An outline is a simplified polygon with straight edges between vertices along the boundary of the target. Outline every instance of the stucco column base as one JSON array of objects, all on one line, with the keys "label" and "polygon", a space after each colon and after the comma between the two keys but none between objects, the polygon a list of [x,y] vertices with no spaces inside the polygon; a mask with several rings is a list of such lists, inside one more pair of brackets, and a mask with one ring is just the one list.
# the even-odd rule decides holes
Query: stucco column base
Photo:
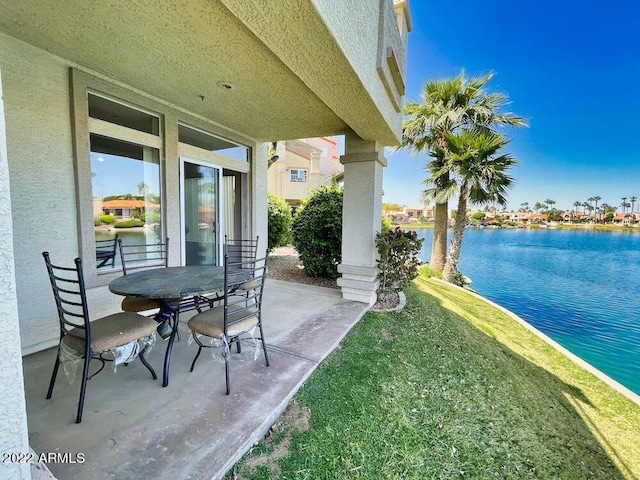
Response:
[{"label": "stucco column base", "polygon": [[381,214],[383,169],[386,163],[383,153],[383,147],[373,141],[365,141],[353,133],[345,135],[345,154],[339,159],[344,166],[344,189],[342,239],[342,259],[337,271],[343,275],[337,280],[345,299],[353,300],[373,305],[377,298],[376,291],[378,287],[377,274],[377,264],[378,252],[375,244],[376,234],[381,229]]},{"label": "stucco column base", "polygon": [[343,275],[337,281],[338,286],[342,288],[343,299],[352,300],[366,303],[371,306],[377,302],[377,290],[380,282],[376,279],[377,273],[377,268],[346,265],[345,263],[338,265],[338,271]]}]

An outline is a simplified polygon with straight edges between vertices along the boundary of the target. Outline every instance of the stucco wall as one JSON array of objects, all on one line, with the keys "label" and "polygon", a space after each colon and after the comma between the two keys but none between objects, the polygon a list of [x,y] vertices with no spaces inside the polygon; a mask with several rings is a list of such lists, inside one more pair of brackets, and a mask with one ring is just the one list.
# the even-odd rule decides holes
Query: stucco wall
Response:
[{"label": "stucco wall", "polygon": [[[13,250],[13,236],[3,234],[0,238],[0,300],[3,310],[3,318],[0,326],[0,397],[0,453],[19,452],[28,452],[28,438],[26,424],[26,409],[23,385],[23,377],[19,335],[19,322],[15,281]],[[2,70],[4,65],[0,58],[0,232],[10,232],[12,228],[9,174],[6,143],[6,128],[3,104]],[[9,480],[30,478],[28,465],[7,464],[3,462],[0,466],[0,478]]]},{"label": "stucco wall", "polygon": [[50,343],[58,334],[54,305],[41,253],[49,249],[53,259],[62,262],[71,262],[78,252],[74,176],[72,153],[72,139],[69,100],[69,82],[68,65],[46,53],[0,34],[0,61],[3,65],[3,78],[9,167],[11,182],[11,194],[15,242],[16,280],[23,352],[34,351],[40,343]]},{"label": "stucco wall", "polygon": [[[378,0],[370,0],[366,2],[359,0],[343,0],[337,9],[334,0],[313,0],[315,5],[357,74],[386,120],[394,129],[397,135],[400,135],[401,125],[401,116],[398,108],[400,97],[392,100],[387,92],[377,69],[378,61],[382,58],[381,67],[387,71],[386,58],[386,49],[392,46],[396,54],[402,76],[404,76],[406,57],[406,43],[402,40],[391,0],[386,0],[382,3]],[[400,92],[401,97],[405,92]]]}]

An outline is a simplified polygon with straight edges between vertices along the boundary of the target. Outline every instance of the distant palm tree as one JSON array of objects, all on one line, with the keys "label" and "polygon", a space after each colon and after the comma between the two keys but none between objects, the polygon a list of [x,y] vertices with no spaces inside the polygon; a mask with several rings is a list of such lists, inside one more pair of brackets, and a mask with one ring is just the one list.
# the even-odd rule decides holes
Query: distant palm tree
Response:
[{"label": "distant palm tree", "polygon": [[576,210],[576,219],[579,220],[579,209],[582,205],[582,202],[578,201],[575,201],[573,204]]},{"label": "distant palm tree", "polygon": [[620,197],[622,198],[622,202],[621,206],[623,207],[623,213],[627,212],[626,211],[625,208],[627,204],[626,203],[627,197]]},{"label": "distant palm tree", "polygon": [[[511,113],[500,112],[507,104],[507,96],[501,93],[489,93],[484,88],[493,76],[493,72],[480,77],[468,78],[462,72],[453,79],[429,81],[424,84],[422,95],[423,103],[410,102],[405,105],[404,114],[409,117],[403,124],[403,136],[401,146],[416,154],[428,151],[431,157],[426,169],[432,173],[424,183],[429,184],[429,178],[435,182],[429,191],[442,192],[453,191],[449,173],[446,167],[449,163],[446,135],[467,127],[482,127],[489,129],[504,125],[519,126],[526,126],[524,119]],[[431,255],[431,268],[440,272],[444,268],[447,248],[448,196],[439,194],[435,204],[433,241]],[[433,172],[439,172],[438,176],[433,176]],[[435,151],[440,155],[434,157]]]},{"label": "distant palm tree", "polygon": [[637,197],[633,196],[629,199],[631,203],[631,213],[635,212],[634,211],[634,207],[636,200],[637,202]]},{"label": "distant palm tree", "polygon": [[521,209],[520,210],[520,211],[525,212],[527,211],[529,206],[528,202],[524,202],[520,204]]},{"label": "distant palm tree", "polygon": [[[598,201],[602,200],[600,196],[595,196],[593,197],[592,197],[595,203],[595,208],[596,214],[597,216],[598,208]],[[596,221],[598,220],[596,217]]]},{"label": "distant palm tree", "polygon": [[556,203],[554,200],[550,199],[546,199],[544,202],[544,203],[547,207],[547,211],[551,210],[551,209]]},{"label": "distant palm tree", "polygon": [[534,205],[534,210],[537,215],[539,211],[543,206],[540,202],[536,202]]}]

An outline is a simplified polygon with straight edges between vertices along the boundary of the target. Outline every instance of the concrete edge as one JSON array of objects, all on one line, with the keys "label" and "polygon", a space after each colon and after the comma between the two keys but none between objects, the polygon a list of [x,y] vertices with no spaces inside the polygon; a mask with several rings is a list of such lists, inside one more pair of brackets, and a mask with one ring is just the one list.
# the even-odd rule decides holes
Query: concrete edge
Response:
[{"label": "concrete edge", "polygon": [[267,278],[265,284],[267,286],[271,285],[278,288],[318,295],[330,297],[340,297],[341,299],[342,294],[340,289],[329,288],[327,287],[322,287],[314,285],[297,283]]},{"label": "concrete edge", "polygon": [[595,376],[616,391],[635,403],[640,406],[640,396],[610,377],[567,349],[511,311],[473,291],[467,288],[460,287],[435,277],[430,277],[434,280],[460,290],[485,302],[499,310],[533,333],[538,337],[567,357],[576,364]]},{"label": "concrete edge", "polygon": [[[228,459],[212,479],[213,480],[220,480],[255,444],[265,437],[271,427],[278,419],[282,414],[296,393],[320,364],[340,343],[348,333],[362,318],[368,311],[368,306],[362,303],[362,310],[356,317],[354,321],[349,324],[342,334],[317,362],[309,362],[313,365],[303,374],[299,382],[294,386],[289,394],[283,398],[282,402],[279,404],[253,433],[247,440],[243,446],[237,450],[235,455]],[[321,287],[313,287],[328,290],[334,290]],[[290,282],[281,282],[287,286]],[[360,302],[351,302],[355,304]]]}]

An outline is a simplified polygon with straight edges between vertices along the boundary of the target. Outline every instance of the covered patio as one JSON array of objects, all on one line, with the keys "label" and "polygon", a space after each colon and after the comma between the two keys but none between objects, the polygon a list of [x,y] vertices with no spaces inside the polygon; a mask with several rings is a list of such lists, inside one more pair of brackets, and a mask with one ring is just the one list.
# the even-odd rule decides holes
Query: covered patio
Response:
[{"label": "covered patio", "polygon": [[[326,136],[344,136],[344,179],[343,238],[337,291],[329,296],[339,305],[353,309],[348,325],[376,300],[377,283],[375,236],[380,227],[384,148],[400,142],[405,81],[407,36],[411,28],[408,0],[357,2],[338,7],[330,0],[263,2],[240,0],[189,0],[185,2],[134,0],[89,3],[79,0],[28,0],[0,3],[0,226],[5,234],[0,244],[0,299],[5,319],[0,324],[0,452],[26,453],[31,445],[38,452],[66,452],[86,448],[87,462],[67,466],[51,463],[64,479],[74,468],[119,469],[137,471],[143,463],[160,479],[187,461],[198,472],[219,460],[211,445],[219,442],[239,454],[237,426],[207,422],[232,419],[241,409],[241,388],[230,398],[215,397],[220,365],[199,365],[192,375],[175,374],[182,368],[187,374],[188,348],[176,348],[172,383],[165,390],[147,378],[148,372],[134,367],[119,370],[114,381],[104,371],[90,383],[86,405],[85,438],[69,435],[78,432],[67,412],[77,393],[60,382],[50,403],[37,389],[46,385],[60,331],[41,253],[47,251],[62,265],[81,257],[92,319],[119,312],[120,301],[107,286],[123,273],[117,265],[97,268],[96,242],[113,235],[107,201],[129,199],[146,202],[125,227],[152,243],[169,238],[168,266],[219,265],[224,238],[260,239],[259,250],[264,251],[268,239],[267,210],[268,145],[275,141]],[[296,327],[289,309],[300,308],[301,323],[330,307],[315,309],[308,293],[272,295],[270,306],[282,330],[266,329],[276,345],[308,359],[273,352],[275,366],[267,369],[251,362],[257,384],[246,392],[269,391],[255,403],[261,423],[246,432],[262,432],[311,368],[329,349],[316,356],[316,341],[302,341],[315,327]],[[27,464],[0,463],[1,479],[31,479]],[[158,371],[162,347],[158,346],[150,358]],[[278,358],[288,358],[283,370],[276,369]],[[122,422],[105,412],[121,412]],[[95,478],[88,470],[76,478]],[[218,410],[227,400],[230,409]],[[232,456],[219,454],[222,463]],[[113,213],[125,213],[122,204]],[[130,375],[134,382],[121,382]]]},{"label": "covered patio", "polygon": [[[137,361],[126,367],[120,366],[114,375],[111,365],[88,383],[84,421],[80,424],[74,423],[79,386],[69,384],[63,373],[59,376],[52,399],[46,400],[45,395],[55,356],[55,349],[49,349],[24,358],[24,369],[30,444],[37,454],[53,452],[70,454],[66,463],[47,463],[52,474],[59,479],[153,478],[159,480],[220,478],[253,444],[265,435],[305,380],[368,309],[364,303],[343,300],[337,290],[268,279],[265,290],[264,321],[271,366],[265,367],[262,354],[255,361],[252,346],[245,343],[241,354],[233,353],[231,361],[232,394],[225,396],[224,366],[205,354],[191,374],[189,368],[197,347],[188,344],[189,330],[185,325],[189,314],[184,314],[180,325],[181,341],[174,346],[169,387],[162,388],[160,379],[153,381],[145,368]],[[158,339],[148,359],[157,371],[161,371],[165,343]],[[303,302],[290,300],[303,297]]]}]

